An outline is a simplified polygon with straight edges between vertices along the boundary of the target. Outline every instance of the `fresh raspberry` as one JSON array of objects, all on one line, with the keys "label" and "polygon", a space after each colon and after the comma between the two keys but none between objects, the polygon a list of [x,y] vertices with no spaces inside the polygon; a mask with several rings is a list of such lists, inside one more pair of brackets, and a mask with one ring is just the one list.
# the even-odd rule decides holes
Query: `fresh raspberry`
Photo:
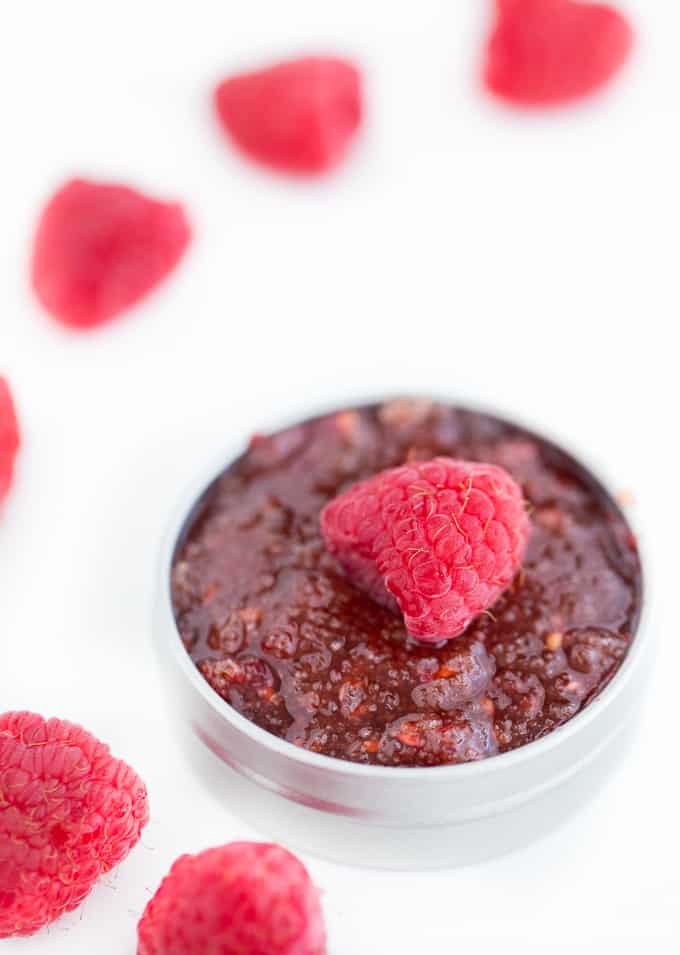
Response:
[{"label": "fresh raspberry", "polygon": [[126,186],[91,182],[75,179],[65,184],[52,196],[40,218],[35,238],[32,265],[32,283],[40,302],[53,317],[65,325],[80,329],[88,329],[108,321],[143,298],[173,270],[183,255],[190,238],[190,229],[182,207],[178,204],[154,200]]},{"label": "fresh raspberry", "polygon": [[0,938],[31,934],[82,903],[99,877],[122,861],[137,842],[148,817],[147,791],[138,776],[124,763],[111,757],[108,747],[79,727],[59,719],[46,719],[28,712],[11,712],[0,715]]},{"label": "fresh raspberry", "polygon": [[520,488],[506,472],[497,466],[440,458],[387,470],[357,484],[327,504],[321,515],[321,529],[328,549],[340,561],[351,580],[379,602],[402,612],[408,632],[424,642],[437,642],[460,635],[474,618],[493,605],[510,583],[521,565],[530,529]]},{"label": "fresh raspberry", "polygon": [[542,106],[559,104],[590,94],[605,84],[626,61],[633,44],[633,32],[627,20],[614,8],[600,4],[577,3],[572,0],[497,0],[498,16],[486,50],[485,83],[490,91],[503,99],[525,106]]},{"label": "fresh raspberry", "polygon": [[362,106],[360,73],[351,63],[336,58],[308,57],[278,64],[268,68],[227,78],[215,90],[215,104],[222,126],[241,150],[252,158],[266,165],[290,174],[313,175],[326,172],[338,164],[344,156],[361,122]]},{"label": "fresh raspberry", "polygon": [[222,955],[325,955],[325,931],[318,893],[301,861],[281,847],[271,844],[239,842],[207,850],[193,856],[185,855],[178,859],[147,906],[138,926],[139,941],[137,955],[206,955],[213,952]]},{"label": "fresh raspberry", "polygon": [[12,483],[16,455],[20,445],[20,440],[17,417],[11,393],[7,381],[0,375],[0,505],[8,493]]}]

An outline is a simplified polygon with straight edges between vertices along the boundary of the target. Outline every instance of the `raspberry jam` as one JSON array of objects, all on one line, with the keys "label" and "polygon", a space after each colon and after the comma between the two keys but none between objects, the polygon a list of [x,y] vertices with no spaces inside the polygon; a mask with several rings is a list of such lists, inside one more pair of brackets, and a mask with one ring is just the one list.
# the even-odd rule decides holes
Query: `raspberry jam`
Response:
[{"label": "raspberry jam", "polygon": [[[209,487],[185,530],[173,560],[172,585],[174,612],[183,642],[203,676],[218,694],[250,721],[300,747],[337,758],[387,766],[431,766],[477,760],[524,745],[553,731],[585,707],[616,674],[635,633],[641,602],[641,569],[633,536],[617,505],[586,470],[560,449],[530,433],[487,415],[422,400],[398,400],[319,417],[267,437],[254,437],[248,450]],[[509,590],[460,637],[439,645],[420,645],[407,636],[401,619],[353,587],[322,543],[318,515],[327,501],[356,481],[409,460],[423,460],[439,455],[489,462],[506,468],[520,484],[531,509],[531,536],[523,567]]]}]

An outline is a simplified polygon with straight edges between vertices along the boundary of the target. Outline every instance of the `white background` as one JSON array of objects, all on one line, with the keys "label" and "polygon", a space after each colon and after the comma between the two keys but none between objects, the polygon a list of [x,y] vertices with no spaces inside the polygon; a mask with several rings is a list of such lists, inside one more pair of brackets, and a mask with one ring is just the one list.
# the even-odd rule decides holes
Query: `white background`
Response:
[{"label": "white background", "polygon": [[[423,875],[361,871],[305,859],[324,894],[332,955],[407,955],[415,951],[591,952],[674,951],[678,939],[677,688],[679,630],[664,602],[678,593],[677,366],[680,82],[680,11],[672,0],[626,0],[639,32],[637,55],[621,82],[592,104],[548,115],[520,115],[489,100],[478,88],[478,62],[491,4],[485,0],[168,2],[118,0],[114,3],[22,0],[5,9],[0,47],[1,171],[0,371],[12,380],[25,437],[16,484],[0,522],[0,709],[27,708],[80,721],[138,769],[149,785],[153,818],[140,845],[118,872],[103,880],[82,909],[32,939],[3,942],[6,955],[134,953],[136,918],[178,853],[256,835],[192,773],[165,707],[150,640],[149,597],[159,537],[179,491],[220,448],[298,415],[376,393],[432,392],[496,407],[549,432],[604,464],[615,488],[633,491],[640,530],[649,550],[659,661],[632,756],[594,802],[545,841],[485,866]],[[51,189],[72,174],[124,180],[156,194],[185,200],[195,226],[195,241],[181,268],[159,293],[123,321],[90,335],[71,335],[42,315],[26,288],[27,257],[35,215]],[[225,70],[310,49],[356,55],[367,71],[368,122],[360,146],[339,174],[320,184],[293,184],[248,166],[223,143],[211,116],[210,89]]]}]

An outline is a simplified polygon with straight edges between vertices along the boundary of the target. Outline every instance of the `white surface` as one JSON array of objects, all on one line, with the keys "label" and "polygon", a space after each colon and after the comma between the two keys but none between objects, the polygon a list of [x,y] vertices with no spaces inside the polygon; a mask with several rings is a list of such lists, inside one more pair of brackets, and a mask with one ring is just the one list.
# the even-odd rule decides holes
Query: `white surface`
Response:
[{"label": "white surface", "polygon": [[[595,454],[635,497],[650,552],[660,661],[635,749],[614,780],[580,815],[539,845],[477,868],[425,875],[373,873],[307,860],[325,896],[331,955],[454,951],[456,941],[481,953],[538,951],[629,952],[650,941],[656,954],[674,951],[678,940],[677,701],[678,642],[667,599],[677,593],[677,473],[675,322],[678,316],[679,10],[668,0],[627,0],[641,32],[637,58],[621,82],[596,103],[551,116],[519,116],[488,101],[475,89],[476,61],[488,10],[484,0],[201,3],[24,1],[5,12],[0,53],[2,112],[0,370],[10,376],[19,405],[25,440],[16,486],[0,525],[0,707],[32,709],[81,721],[142,773],[150,788],[153,817],[142,844],[118,871],[99,885],[82,909],[33,939],[3,942],[3,952],[25,955],[135,952],[135,919],[174,858],[180,853],[255,834],[193,772],[168,723],[150,642],[149,593],[158,538],[179,489],[219,447],[279,420],[374,392],[433,391],[498,407]],[[148,190],[185,199],[195,223],[196,243],[172,283],[126,320],[87,337],[67,334],[41,315],[25,288],[27,248],[37,208],[52,187],[72,173],[128,180]],[[244,165],[221,141],[210,115],[209,90],[222,71],[269,56],[319,48],[355,53],[368,70],[369,124],[353,160],[329,183],[292,185]]]}]

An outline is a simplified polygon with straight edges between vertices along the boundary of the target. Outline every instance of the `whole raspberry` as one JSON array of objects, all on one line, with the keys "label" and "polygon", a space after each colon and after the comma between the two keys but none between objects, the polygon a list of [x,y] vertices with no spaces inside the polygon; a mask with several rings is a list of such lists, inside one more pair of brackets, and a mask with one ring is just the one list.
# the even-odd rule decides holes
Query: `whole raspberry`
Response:
[{"label": "whole raspberry", "polygon": [[326,505],[321,515],[321,530],[329,551],[337,557],[352,581],[379,602],[402,612],[408,633],[424,642],[437,642],[460,635],[474,618],[493,605],[512,580],[521,565],[528,538],[529,523],[520,489],[507,472],[496,466],[440,457],[426,462],[414,463],[382,472],[355,485]]},{"label": "whole raspberry", "polygon": [[325,933],[318,892],[301,862],[279,845],[239,842],[207,850],[193,856],[185,855],[178,859],[147,906],[138,926],[139,941],[137,955],[293,955],[325,955]]},{"label": "whole raspberry", "polygon": [[325,57],[308,57],[278,64],[268,68],[227,78],[215,90],[215,104],[222,126],[241,150],[252,158],[277,170],[293,174],[312,175],[326,172],[339,163],[344,156],[361,122],[362,108],[360,74],[352,64],[343,60]]},{"label": "whole raspberry", "polygon": [[11,712],[0,715],[0,939],[15,935],[29,935],[79,905],[89,893],[98,877],[120,863],[135,845],[148,818],[147,794],[143,782],[126,764],[112,757],[108,748],[80,727],[58,719],[47,720],[29,712]]},{"label": "whole raspberry", "polygon": [[7,381],[0,375],[0,505],[8,493],[12,483],[16,455],[20,445],[20,440],[17,417],[11,393]]},{"label": "whole raspberry", "polygon": [[575,2],[571,0],[497,0],[498,17],[488,44],[485,69],[485,83],[490,91],[503,99],[526,106],[555,105],[590,94],[605,84],[627,59],[633,44],[633,31],[623,15],[610,6]]},{"label": "whole raspberry", "polygon": [[178,204],[154,200],[126,186],[91,182],[75,179],[65,184],[51,197],[40,218],[34,242],[32,266],[32,283],[38,298],[47,311],[60,322],[73,328],[88,329],[108,321],[143,298],[173,270],[183,255],[190,238],[190,229],[182,207]]}]

